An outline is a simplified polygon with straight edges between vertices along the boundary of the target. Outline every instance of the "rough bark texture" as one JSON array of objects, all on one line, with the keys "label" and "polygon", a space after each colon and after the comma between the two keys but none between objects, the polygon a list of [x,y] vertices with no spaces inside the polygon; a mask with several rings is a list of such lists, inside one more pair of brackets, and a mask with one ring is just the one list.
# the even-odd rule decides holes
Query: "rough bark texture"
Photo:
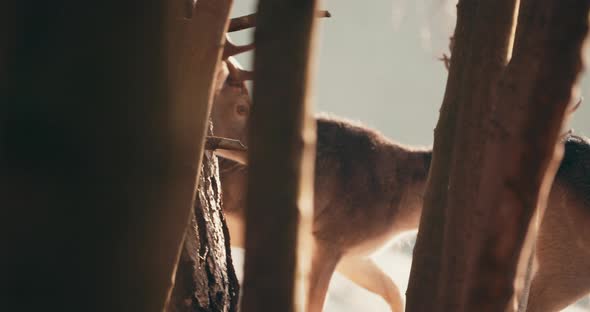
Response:
[{"label": "rough bark texture", "polygon": [[556,143],[572,93],[572,89],[581,70],[581,45],[587,33],[588,1],[524,0],[520,5],[517,33],[513,56],[509,64],[515,1],[460,1],[448,83],[439,121],[435,133],[434,154],[408,290],[407,311],[512,311],[516,309],[515,287],[522,287],[533,240],[536,234],[536,225],[530,226],[533,215],[542,216],[547,196],[561,156],[561,144],[556,150]]},{"label": "rough bark texture", "polygon": [[[426,191],[418,238],[418,242],[429,241],[415,246],[411,276],[411,282],[408,286],[407,311],[429,311],[434,305],[433,300],[424,300],[424,298],[436,298],[438,291],[437,283],[443,279],[439,277],[442,268],[445,225],[447,221],[447,204],[450,199],[449,190],[451,173],[458,162],[455,158],[466,158],[472,156],[475,161],[471,167],[465,169],[467,174],[477,166],[477,160],[481,159],[482,153],[477,151],[457,156],[459,144],[453,144],[464,133],[463,141],[470,141],[474,144],[481,144],[481,133],[467,131],[460,123],[460,114],[473,114],[473,120],[467,120],[467,126],[477,125],[488,109],[489,98],[491,93],[491,83],[496,80],[507,61],[508,39],[512,31],[512,17],[510,13],[514,11],[516,0],[498,1],[498,6],[492,2],[462,1],[458,4],[457,21],[452,47],[452,57],[446,89],[438,123],[435,130],[434,150],[429,177],[429,186]],[[468,244],[471,237],[467,232],[465,236]],[[500,20],[496,19],[498,14],[504,17]],[[456,278],[465,278],[463,273]],[[474,194],[466,194],[472,198]]]},{"label": "rough bark texture", "polygon": [[169,311],[179,312],[206,311],[237,311],[237,304],[239,285],[233,267],[227,229],[221,208],[220,185],[217,159],[210,152],[206,152],[198,185],[197,198],[194,209],[191,213],[190,222],[185,238],[176,274],[176,280],[169,307]]},{"label": "rough bark texture", "polygon": [[304,282],[309,265],[310,219],[312,214],[315,132],[307,90],[311,66],[309,60],[316,2],[312,0],[261,0],[257,17],[254,89],[249,142],[249,170],[246,221],[246,254],[242,309],[246,312],[277,311],[301,311],[305,308]]},{"label": "rough bark texture", "polygon": [[[197,183],[196,196],[186,232],[177,268],[175,285],[168,306],[168,310],[177,312],[202,311],[237,311],[238,283],[233,268],[226,225],[221,208],[220,189],[217,158],[207,151],[201,165],[201,173]],[[186,108],[175,111],[172,117],[181,140],[188,142],[203,142],[202,137],[195,135],[195,119],[206,118],[209,114],[214,88],[214,77],[219,64],[232,0],[198,0],[193,8],[192,1],[178,0],[170,3],[170,34],[168,45],[170,56],[170,75],[178,89],[186,92],[179,92],[176,101]],[[205,128],[197,130],[205,132]]]}]

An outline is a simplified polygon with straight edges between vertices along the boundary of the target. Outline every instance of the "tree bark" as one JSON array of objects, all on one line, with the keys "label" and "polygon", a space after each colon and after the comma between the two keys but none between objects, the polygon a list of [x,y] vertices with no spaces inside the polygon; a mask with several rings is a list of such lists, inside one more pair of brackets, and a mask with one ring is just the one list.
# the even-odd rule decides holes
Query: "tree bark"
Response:
[{"label": "tree bark", "polygon": [[[167,310],[176,312],[193,311],[237,311],[237,303],[239,287],[233,268],[226,224],[221,209],[219,173],[216,157],[210,152],[206,152],[204,158],[196,157],[202,171],[198,179],[196,196],[186,232],[176,273],[176,281]],[[170,12],[171,31],[168,43],[169,55],[169,75],[180,92],[175,100],[181,108],[172,113],[173,123],[183,146],[189,147],[198,143],[204,144],[202,138],[206,127],[195,129],[196,125],[206,125],[210,110],[214,91],[214,78],[220,61],[232,0],[198,0],[193,8],[192,1],[176,1],[170,4],[172,8]],[[211,126],[207,131],[211,134]],[[185,162],[192,161],[186,158]]]},{"label": "tree bark", "polygon": [[[587,34],[588,1],[537,1],[523,0],[517,12],[517,1],[460,1],[448,82],[440,118],[435,132],[434,155],[414,257],[408,291],[408,311],[514,311],[518,304],[514,286],[521,288],[536,231],[537,224],[530,225],[534,215],[542,216],[547,196],[561,156],[561,147],[556,144],[581,66],[581,45]],[[507,63],[510,57],[514,11],[519,13],[516,39],[512,59]]]},{"label": "tree bark", "polygon": [[[480,152],[461,154],[454,142],[459,140],[458,136],[463,135],[462,141],[470,141],[474,144],[481,143],[480,134],[476,132],[463,131],[461,115],[472,114],[474,119],[469,122],[468,126],[475,126],[485,113],[491,92],[491,82],[497,80],[508,58],[508,48],[512,30],[512,13],[515,9],[516,0],[504,0],[498,2],[498,6],[489,2],[462,1],[458,4],[457,23],[453,39],[451,64],[444,98],[435,132],[433,155],[424,204],[417,241],[428,241],[415,246],[407,301],[408,311],[428,311],[434,307],[434,300],[423,300],[423,298],[436,298],[439,287],[433,287],[440,279],[444,249],[443,241],[447,218],[447,208],[450,195],[448,191],[451,175],[458,158],[464,160],[471,155],[474,159],[472,166],[464,169],[468,173],[477,166],[477,161],[484,155]],[[465,198],[473,200],[473,194],[467,194]],[[498,20],[497,15],[504,17]]]},{"label": "tree bark", "polygon": [[302,311],[305,307],[305,278],[309,268],[313,190],[315,131],[315,124],[312,117],[308,95],[310,76],[314,16],[316,1],[312,0],[260,0],[257,18],[254,86],[249,143],[249,169],[246,220],[246,254],[242,309],[246,312],[275,311]]},{"label": "tree bark", "polygon": [[221,188],[216,157],[210,152],[206,152],[198,185],[197,197],[194,209],[191,213],[189,226],[187,230],[177,270],[174,288],[168,310],[176,312],[209,311],[237,311],[239,285],[233,267],[226,223],[222,213],[220,192]]},{"label": "tree bark", "polygon": [[[3,239],[10,239],[3,247],[3,307],[9,310],[27,311],[58,308],[64,311],[162,311],[173,281],[173,275],[194,198],[207,121],[211,83],[220,56],[227,16],[207,28],[218,38],[211,43],[208,54],[199,54],[198,49],[205,41],[189,38],[202,20],[176,16],[176,5],[187,10],[186,1],[102,1],[85,3],[81,6],[79,1],[60,0],[49,3],[41,1],[7,1],[0,9],[2,27],[0,39],[0,173]],[[201,4],[214,3],[204,11],[209,14],[224,2],[223,16],[229,12],[228,1],[198,0]],[[226,247],[220,236],[217,246]]]}]

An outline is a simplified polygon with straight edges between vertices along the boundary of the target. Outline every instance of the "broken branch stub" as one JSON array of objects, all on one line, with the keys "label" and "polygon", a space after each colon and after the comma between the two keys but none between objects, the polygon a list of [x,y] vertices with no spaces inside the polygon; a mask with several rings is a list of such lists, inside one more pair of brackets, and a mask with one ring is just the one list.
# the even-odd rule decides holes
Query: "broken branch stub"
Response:
[{"label": "broken branch stub", "polygon": [[205,146],[205,150],[215,150],[220,149],[240,151],[247,151],[247,147],[245,146],[238,140],[214,136],[207,136]]}]

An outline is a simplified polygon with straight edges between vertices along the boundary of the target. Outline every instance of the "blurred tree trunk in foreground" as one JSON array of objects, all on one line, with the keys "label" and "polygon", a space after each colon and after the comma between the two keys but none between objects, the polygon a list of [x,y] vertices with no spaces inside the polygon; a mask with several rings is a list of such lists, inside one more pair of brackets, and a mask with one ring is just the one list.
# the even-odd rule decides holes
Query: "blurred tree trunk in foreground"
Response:
[{"label": "blurred tree trunk in foreground", "polygon": [[557,141],[582,66],[581,61],[582,43],[587,34],[589,1],[583,0],[488,0],[479,1],[459,0],[458,15],[446,92],[435,133],[433,159],[407,294],[407,311],[515,311],[524,284],[526,267],[536,235],[539,220],[544,211],[548,194],[562,154],[562,147]]},{"label": "blurred tree trunk in foreground", "polygon": [[[2,310],[26,311],[59,309],[65,311],[162,311],[173,282],[173,274],[193,205],[205,134],[213,76],[220,56],[230,1],[199,0],[209,21],[207,28],[213,39],[206,54],[198,49],[203,42],[194,39],[199,22],[185,18],[189,1],[111,1],[86,2],[60,0],[51,2],[35,1],[4,1],[0,8],[0,196],[3,246]],[[208,251],[206,264],[198,270],[211,270],[211,258],[228,252],[220,228],[210,231],[201,227],[198,231],[216,234],[204,240],[201,232],[197,242],[215,245],[198,246],[200,256]],[[215,301],[231,301],[234,294],[228,293],[228,275],[214,280],[207,279],[205,283],[225,282],[207,299]],[[221,216],[211,222],[209,211],[195,217],[197,226],[219,227]],[[228,263],[225,259],[215,258],[222,273]],[[208,199],[214,185],[200,190]],[[204,184],[217,180],[208,173]],[[209,303],[211,311],[218,311],[215,305]],[[214,170],[210,161],[205,167]]]},{"label": "blurred tree trunk in foreground", "polygon": [[309,93],[314,15],[315,15],[316,0],[261,0],[258,9],[255,37],[256,50],[255,55],[253,105],[249,143],[249,166],[246,220],[246,252],[242,312],[278,311],[305,311],[306,274],[309,269],[315,150],[315,124],[311,112]]}]

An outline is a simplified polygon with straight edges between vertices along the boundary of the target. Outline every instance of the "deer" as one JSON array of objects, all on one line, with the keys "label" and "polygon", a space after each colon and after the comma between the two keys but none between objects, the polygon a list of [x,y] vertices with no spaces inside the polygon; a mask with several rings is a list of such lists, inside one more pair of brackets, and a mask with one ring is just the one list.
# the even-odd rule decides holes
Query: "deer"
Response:
[{"label": "deer", "polygon": [[[321,114],[316,117],[317,126],[314,207],[312,232],[317,246],[313,253],[309,283],[307,312],[321,312],[333,271],[338,271],[358,285],[382,297],[394,312],[403,312],[404,303],[398,287],[368,256],[382,248],[402,233],[418,228],[433,150],[426,148],[416,148],[399,144],[370,128],[341,118]],[[565,153],[550,193],[547,208],[540,225],[535,251],[534,274],[531,282],[527,310],[532,312],[559,311],[590,292],[590,140],[569,132],[562,136]],[[224,55],[224,61],[220,70],[226,79],[214,100],[211,115],[214,134],[240,141],[247,147],[248,119],[252,103],[244,81],[252,77],[251,72],[243,70],[230,53]],[[220,175],[224,211],[229,228],[231,246],[243,247],[245,197],[247,185],[247,149],[219,150],[214,151],[220,158]],[[575,111],[581,102],[577,102],[569,112]]]}]

